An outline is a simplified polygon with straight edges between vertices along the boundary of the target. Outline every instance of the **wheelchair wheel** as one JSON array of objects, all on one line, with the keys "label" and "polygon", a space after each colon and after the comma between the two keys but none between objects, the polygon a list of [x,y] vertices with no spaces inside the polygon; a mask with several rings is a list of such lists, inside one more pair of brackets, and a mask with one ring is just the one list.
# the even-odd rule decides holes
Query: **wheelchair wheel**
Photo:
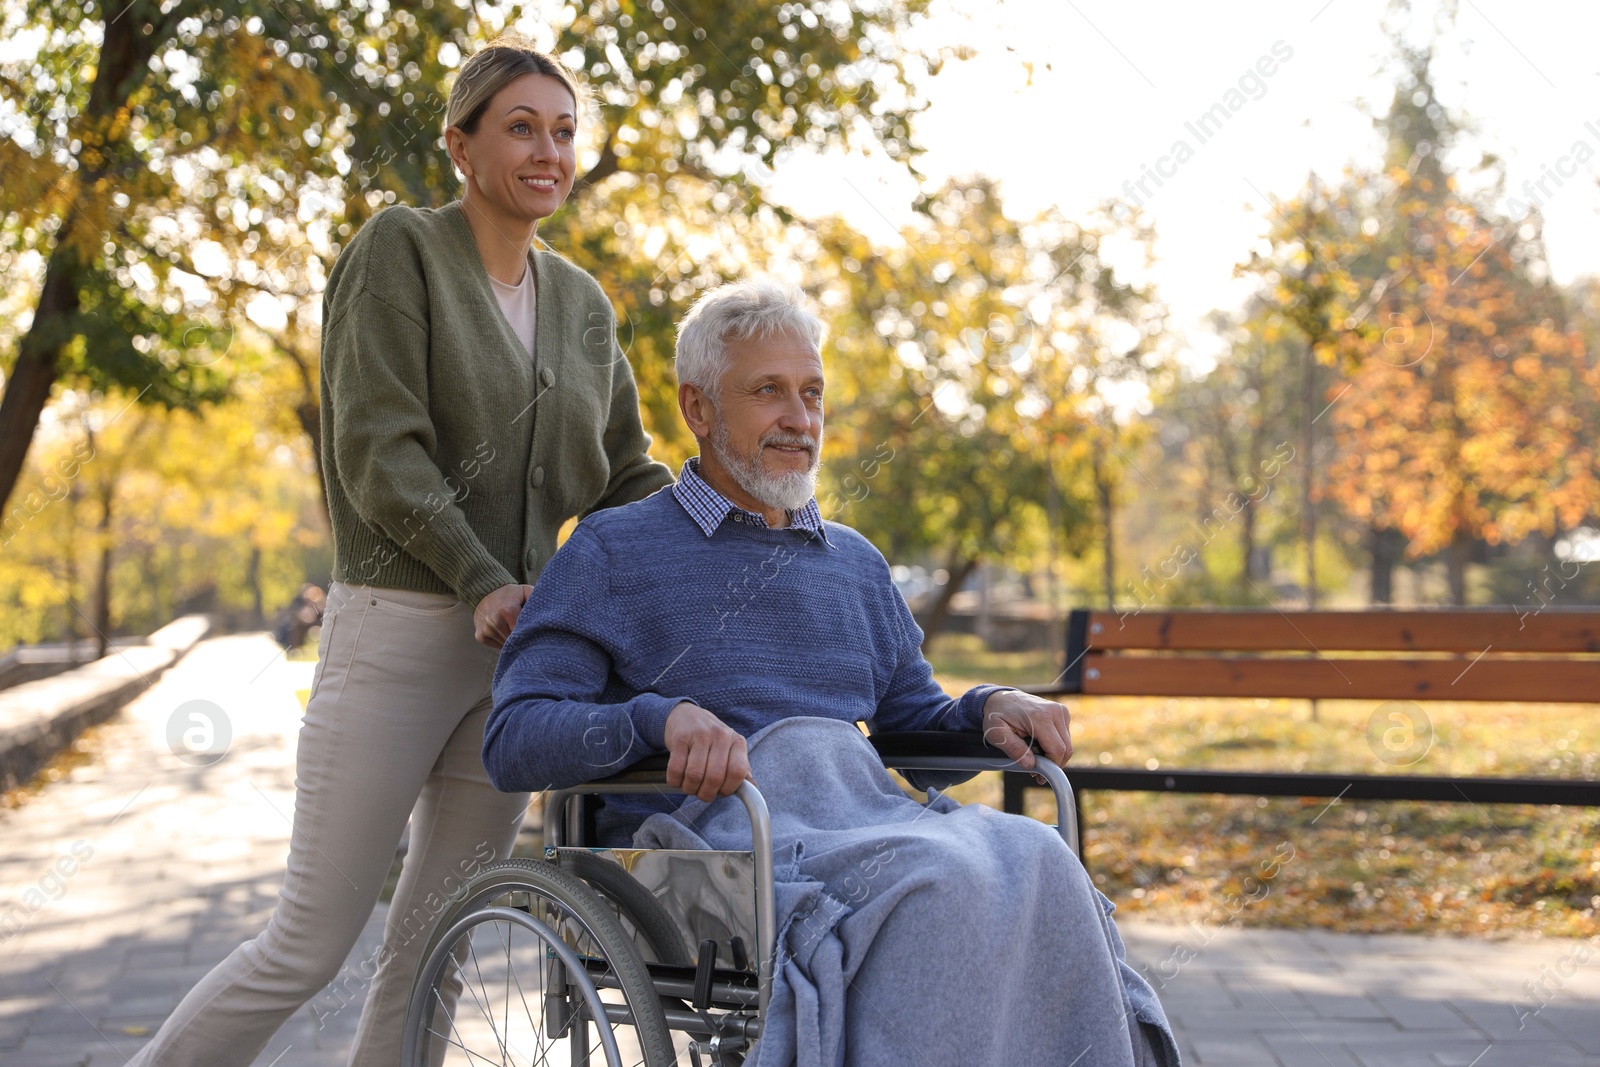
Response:
[{"label": "wheelchair wheel", "polygon": [[535,1064],[605,1064],[609,1067],[670,1067],[677,1063],[670,1034],[644,962],[607,903],[576,877],[544,861],[515,859],[485,868],[455,895],[438,920],[425,949],[407,1015],[402,1063],[407,1067],[530,1067]]}]

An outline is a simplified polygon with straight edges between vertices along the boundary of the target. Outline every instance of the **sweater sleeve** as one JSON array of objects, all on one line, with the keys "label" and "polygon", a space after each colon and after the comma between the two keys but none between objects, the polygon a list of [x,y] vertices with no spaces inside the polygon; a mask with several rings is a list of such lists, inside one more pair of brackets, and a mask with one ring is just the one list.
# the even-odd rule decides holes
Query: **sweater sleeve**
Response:
[{"label": "sweater sleeve", "polygon": [[989,696],[1006,687],[985,684],[973,687],[957,698],[949,698],[934,679],[932,668],[921,652],[923,634],[898,589],[890,589],[894,625],[899,638],[898,655],[894,672],[869,724],[873,732],[917,730],[939,730],[974,732],[981,730],[983,707]]},{"label": "sweater sleeve", "polygon": [[670,697],[647,692],[624,698],[612,688],[615,664],[625,658],[625,631],[618,631],[621,614],[610,601],[605,545],[581,523],[546,565],[499,657],[493,681],[494,706],[485,729],[482,760],[494,787],[509,792],[563,788],[616,773],[645,756],[665,751],[664,730],[667,716],[684,697]]},{"label": "sweater sleeve", "polygon": [[631,502],[648,496],[675,481],[670,468],[651,459],[648,453],[651,439],[642,424],[639,397],[631,366],[616,343],[614,326],[610,341],[613,370],[613,386],[604,443],[611,473],[605,490],[591,512]]},{"label": "sweater sleeve", "polygon": [[434,459],[437,435],[429,412],[427,375],[429,334],[425,325],[368,288],[361,274],[348,280],[360,286],[323,330],[322,357],[328,381],[331,442],[343,488],[361,518],[426,565],[473,607],[491,591],[517,581],[475,535]]}]

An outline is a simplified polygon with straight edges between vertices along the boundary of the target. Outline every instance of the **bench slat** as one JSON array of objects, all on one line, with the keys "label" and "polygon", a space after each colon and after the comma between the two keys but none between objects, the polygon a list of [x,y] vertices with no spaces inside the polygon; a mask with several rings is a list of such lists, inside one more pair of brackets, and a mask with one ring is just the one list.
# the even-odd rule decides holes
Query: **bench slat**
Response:
[{"label": "bench slat", "polygon": [[1108,656],[1090,654],[1082,661],[1082,694],[1087,695],[1445,700],[1519,702],[1600,702],[1600,665],[1590,661],[1537,658],[1509,660],[1463,657],[1441,660],[1410,660],[1246,657]]},{"label": "bench slat", "polygon": [[1505,609],[1437,611],[1293,611],[1222,610],[1166,611],[1122,615],[1102,610],[1087,613],[1087,644],[1095,650],[1146,649],[1241,651],[1421,651],[1477,653],[1492,645],[1492,652],[1600,652],[1600,612],[1553,609],[1537,613]]}]

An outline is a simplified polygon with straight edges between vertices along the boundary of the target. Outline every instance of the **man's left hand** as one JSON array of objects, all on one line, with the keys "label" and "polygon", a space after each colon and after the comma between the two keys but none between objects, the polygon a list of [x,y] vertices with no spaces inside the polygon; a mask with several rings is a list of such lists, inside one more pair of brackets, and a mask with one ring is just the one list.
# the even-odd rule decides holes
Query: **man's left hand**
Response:
[{"label": "man's left hand", "polygon": [[1036,760],[1029,744],[1030,739],[1037,742],[1044,756],[1060,766],[1071,758],[1073,750],[1070,734],[1070,713],[1064,705],[1016,690],[1002,690],[991,694],[985,702],[982,719],[983,737],[985,742],[1001,749],[1024,770],[1033,770]]}]

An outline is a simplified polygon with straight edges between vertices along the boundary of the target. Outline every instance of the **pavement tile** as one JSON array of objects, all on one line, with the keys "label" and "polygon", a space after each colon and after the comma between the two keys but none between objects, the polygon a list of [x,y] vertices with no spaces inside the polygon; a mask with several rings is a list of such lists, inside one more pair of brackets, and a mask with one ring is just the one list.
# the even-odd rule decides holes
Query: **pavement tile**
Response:
[{"label": "pavement tile", "polygon": [[1260,1038],[1253,1034],[1213,1035],[1194,1035],[1191,1039],[1198,1067],[1281,1067],[1280,1061]]},{"label": "pavement tile", "polygon": [[1235,1011],[1240,1009],[1239,1001],[1226,989],[1219,987],[1207,988],[1197,987],[1191,984],[1173,984],[1158,990],[1158,996],[1165,1007],[1195,1012],[1202,1011]]},{"label": "pavement tile", "polygon": [[1411,1032],[1382,1036],[1355,1035],[1344,1038],[1340,1045],[1366,1067],[1371,1064],[1382,1063],[1420,1064],[1424,1067],[1437,1067],[1436,1056],[1442,1051],[1454,1050],[1458,1052],[1470,1049],[1472,1056],[1482,1052],[1491,1044],[1487,1039],[1481,1039],[1458,1031],[1453,1033],[1437,1032]]},{"label": "pavement tile", "polygon": [[1580,1007],[1563,1004],[1555,1004],[1544,1007],[1537,1016],[1547,1027],[1559,1034],[1587,1053],[1600,1056],[1600,1007],[1593,1005]]},{"label": "pavement tile", "polygon": [[1275,981],[1267,975],[1245,976],[1226,976],[1223,981],[1233,993],[1236,999],[1245,1010],[1266,1012],[1275,1017],[1317,1016],[1317,1012],[1304,991],[1288,986],[1281,980]]},{"label": "pavement tile", "polygon": [[[115,1038],[106,1039],[86,1028],[83,1034],[61,1034],[51,1033],[26,1036],[15,1054],[18,1062],[25,1063],[31,1059],[57,1059],[72,1060],[76,1058],[84,1058],[97,1053],[131,1055],[136,1042],[127,1039],[119,1044]],[[13,1060],[9,1054],[7,1059],[8,1065]]]},{"label": "pavement tile", "polygon": [[1442,1048],[1433,1054],[1441,1067],[1595,1067],[1600,1060],[1562,1043],[1493,1043],[1489,1044],[1466,1044]]},{"label": "pavement tile", "polygon": [[1278,1032],[1263,1033],[1262,1040],[1276,1056],[1283,1067],[1358,1067],[1358,1061],[1343,1045],[1339,1039],[1319,1033],[1312,1034],[1291,1031],[1286,1033]]},{"label": "pavement tile", "polygon": [[1310,1007],[1323,1019],[1336,1020],[1362,1020],[1389,1021],[1390,1015],[1370,997],[1356,994],[1333,994],[1322,992],[1309,992],[1302,994]]},{"label": "pavement tile", "polygon": [[1452,998],[1448,1004],[1496,1043],[1516,1043],[1562,1041],[1566,1039],[1548,1026],[1541,1014],[1529,1014],[1519,1001],[1489,1001]]},{"label": "pavement tile", "polygon": [[1431,1050],[1438,1046],[1429,1046],[1425,1048],[1389,1048],[1381,1046],[1370,1048],[1360,1045],[1346,1046],[1346,1051],[1350,1053],[1362,1067],[1439,1067],[1439,1062]]},{"label": "pavement tile", "polygon": [[92,1036],[94,1030],[108,1005],[80,1003],[77,1010],[64,1006],[44,1010],[35,1014],[28,1022],[27,1037],[31,1039],[49,1034],[54,1034],[81,1037],[86,1034]]},{"label": "pavement tile", "polygon": [[117,1016],[168,1016],[182,998],[175,992],[138,995],[140,997],[118,997],[114,994],[109,1000]]},{"label": "pavement tile", "polygon": [[144,947],[130,946],[124,958],[126,970],[137,971],[161,967],[180,966],[188,961],[186,947],[179,945],[158,945]]},{"label": "pavement tile", "polygon": [[12,1048],[20,1044],[27,1032],[28,1027],[26,1018],[18,1016],[0,1018],[0,1050]]},{"label": "pavement tile", "polygon": [[1433,1030],[1458,1031],[1462,1024],[1461,1017],[1447,1005],[1433,1000],[1382,993],[1372,993],[1368,998],[1388,1017],[1394,1020],[1405,1030]]},{"label": "pavement tile", "polygon": [[1303,1013],[1281,1014],[1267,1010],[1236,1010],[1229,1012],[1219,1012],[1174,1010],[1170,1005],[1165,1005],[1169,1021],[1186,1032],[1197,1036],[1236,1033],[1254,1033],[1287,1030],[1319,1021],[1317,1017]]}]

